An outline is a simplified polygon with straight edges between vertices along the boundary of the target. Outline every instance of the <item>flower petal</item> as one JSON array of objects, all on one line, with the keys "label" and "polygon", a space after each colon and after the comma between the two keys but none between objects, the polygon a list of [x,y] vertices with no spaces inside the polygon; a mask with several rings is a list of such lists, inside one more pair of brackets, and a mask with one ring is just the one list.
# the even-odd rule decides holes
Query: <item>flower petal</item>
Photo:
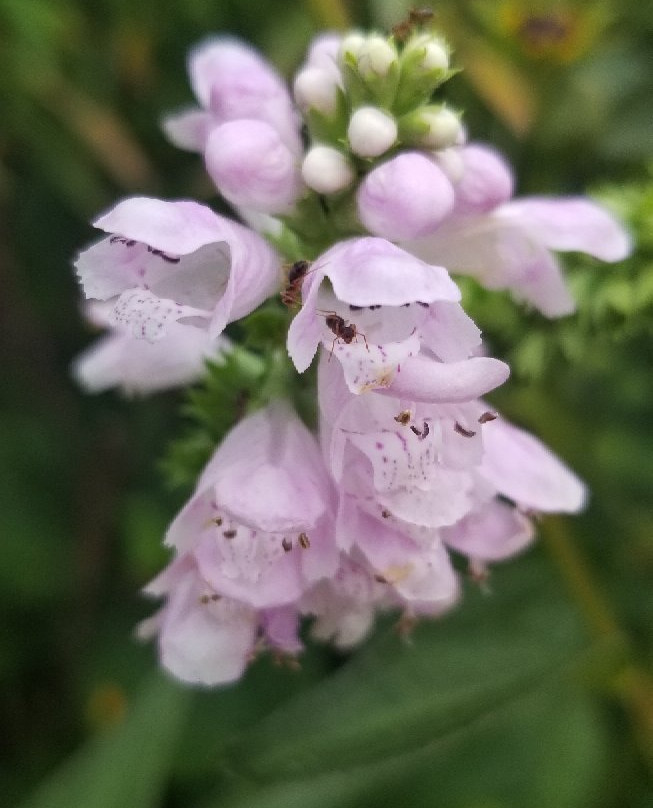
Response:
[{"label": "flower petal", "polygon": [[336,297],[346,303],[357,306],[385,305],[398,306],[418,301],[429,303],[439,300],[459,301],[461,296],[458,288],[443,267],[427,264],[382,238],[367,237],[351,239],[338,244],[323,254],[319,260],[319,266],[331,281]]},{"label": "flower petal", "polygon": [[178,148],[193,152],[203,152],[210,127],[214,122],[210,113],[198,108],[191,108],[165,116],[162,121],[162,128],[169,141]]},{"label": "flower petal", "polygon": [[244,671],[256,636],[256,613],[246,606],[225,598],[215,601],[201,602],[204,589],[196,573],[189,573],[170,594],[169,602],[164,609],[159,639],[159,646],[162,665],[180,680],[209,686],[238,680]]},{"label": "flower petal", "polygon": [[359,394],[379,387],[388,387],[406,359],[418,355],[420,348],[418,335],[414,334],[407,339],[396,343],[387,343],[383,345],[369,344],[365,341],[359,341],[348,344],[333,339],[330,349],[331,353],[337,358],[342,366],[348,388],[352,393]]},{"label": "flower petal", "polygon": [[403,363],[400,370],[387,388],[379,387],[377,392],[381,394],[423,403],[454,402],[464,402],[478,397],[497,387],[507,379],[510,372],[508,366],[499,360],[483,357],[474,357],[460,362],[444,363],[438,362],[423,355],[407,358]]},{"label": "flower petal", "polygon": [[327,508],[330,491],[321,455],[314,438],[294,414],[281,405],[273,405],[250,416],[239,423],[227,436],[200,477],[196,491],[214,490],[217,503],[241,522],[264,531],[278,532],[307,530],[315,525]]},{"label": "flower petal", "polygon": [[500,493],[508,497],[523,507],[541,512],[577,512],[585,506],[587,495],[586,487],[575,474],[554,455],[552,451],[531,434],[510,424],[502,418],[484,425],[483,435],[485,451],[480,470],[484,477],[492,483]]},{"label": "flower petal", "polygon": [[443,529],[441,535],[443,540],[448,546],[470,558],[485,561],[500,561],[518,553],[530,544],[534,536],[533,522],[515,508],[495,500],[474,511],[455,524]]},{"label": "flower petal", "polygon": [[631,239],[625,230],[605,208],[587,199],[578,197],[558,198],[531,197],[510,202],[502,207],[501,215],[508,219],[517,221],[544,245],[551,249],[561,251],[581,251],[605,261],[613,262],[622,260],[631,252],[632,246]]}]

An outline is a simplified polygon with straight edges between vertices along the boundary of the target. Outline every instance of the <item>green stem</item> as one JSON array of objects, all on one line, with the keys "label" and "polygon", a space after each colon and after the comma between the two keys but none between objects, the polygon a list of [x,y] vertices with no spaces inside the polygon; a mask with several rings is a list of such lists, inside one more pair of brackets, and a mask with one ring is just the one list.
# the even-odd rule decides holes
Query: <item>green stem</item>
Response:
[{"label": "green stem", "polygon": [[[625,645],[627,650],[629,645],[626,635],[620,626],[609,602],[592,573],[585,558],[572,539],[564,518],[547,518],[542,530],[543,541],[559,572],[592,633],[598,638],[607,638]],[[653,677],[627,654],[624,662],[611,676],[607,684],[621,702],[631,718],[639,750],[648,766],[653,770]]]},{"label": "green stem", "polygon": [[568,588],[570,593],[584,617],[591,631],[599,637],[616,637],[622,634],[615,616],[610,605],[600,589],[579,549],[572,540],[564,519],[548,517],[542,526],[542,536],[546,546]]}]

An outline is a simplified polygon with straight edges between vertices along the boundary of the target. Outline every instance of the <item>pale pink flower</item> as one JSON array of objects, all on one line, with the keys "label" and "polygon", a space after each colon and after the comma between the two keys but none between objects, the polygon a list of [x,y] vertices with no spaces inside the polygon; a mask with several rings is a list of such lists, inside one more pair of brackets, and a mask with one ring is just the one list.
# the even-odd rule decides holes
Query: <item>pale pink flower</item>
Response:
[{"label": "pale pink flower", "polygon": [[515,295],[536,307],[545,315],[555,317],[571,313],[575,306],[553,251],[580,251],[605,261],[620,261],[628,255],[632,246],[628,235],[612,216],[598,204],[581,197],[552,198],[530,197],[510,201],[512,182],[509,169],[494,151],[474,144],[462,149],[464,172],[457,185],[455,211],[442,222],[436,231],[424,237],[402,241],[403,248],[427,261],[442,264],[452,272],[472,275],[489,289],[509,288]]},{"label": "pale pink flower", "polygon": [[377,575],[391,587],[394,596],[415,614],[433,614],[453,604],[459,588],[445,548],[449,547],[467,556],[472,563],[502,560],[520,551],[532,541],[534,532],[530,515],[543,512],[575,512],[585,503],[585,486],[554,454],[534,438],[490,413],[481,400],[428,404],[371,393],[355,397],[347,388],[340,368],[323,360],[320,365],[318,388],[321,419],[321,438],[326,461],[338,485],[339,503],[335,539],[341,551],[361,553]]},{"label": "pale pink flower", "polygon": [[236,207],[263,213],[287,213],[303,189],[299,167],[302,148],[299,131],[300,121],[287,88],[279,75],[255,50],[233,38],[213,38],[191,51],[188,62],[191,84],[201,106],[167,117],[164,122],[164,128],[169,138],[179,147],[203,153],[207,170],[221,194]]},{"label": "pale pink flower", "polygon": [[203,152],[210,129],[230,121],[245,119],[262,121],[271,125],[278,133],[281,139],[294,154],[300,151],[299,120],[286,85],[277,71],[252,48],[237,39],[229,37],[213,37],[191,50],[188,59],[188,69],[191,85],[200,107],[186,110],[166,117],[163,123],[165,132],[175,145],[193,151]]},{"label": "pale pink flower", "polygon": [[235,681],[243,674],[248,664],[259,649],[271,649],[283,654],[296,655],[302,647],[297,634],[297,612],[287,608],[257,610],[250,605],[220,594],[205,580],[192,554],[186,553],[175,559],[144,591],[149,595],[166,598],[165,604],[153,617],[140,624],[138,632],[142,640],[157,636],[161,663],[174,676],[186,682],[210,686]]},{"label": "pale pink flower", "polygon": [[201,475],[194,494],[173,522],[166,536],[166,544],[183,553],[192,552],[202,576],[219,593],[258,608],[270,608],[293,603],[313,581],[332,574],[338,561],[331,529],[333,493],[315,438],[284,405],[275,404],[243,420],[228,434]]},{"label": "pale pink flower", "polygon": [[[424,263],[381,238],[357,238],[339,243],[318,258],[303,282],[303,306],[291,324],[288,335],[288,351],[297,369],[302,373],[310,364],[320,343],[343,365],[348,388],[355,393],[386,387],[391,394],[406,396],[415,388],[414,399],[439,400],[441,387],[455,392],[455,400],[481,395],[504,381],[509,371],[503,363],[484,357],[469,358],[480,345],[480,332],[459,305],[460,293],[444,268]],[[343,336],[331,328],[333,315],[355,330]],[[462,363],[451,371],[443,370],[444,362]]]},{"label": "pale pink flower", "polygon": [[188,201],[171,202],[137,197],[122,201],[93,224],[110,235],[81,253],[74,265],[87,298],[111,302],[110,323],[139,339],[155,342],[166,337],[172,325],[204,329],[213,340],[222,332],[227,324],[248,314],[274,292],[278,286],[279,257],[260,236],[244,227],[216,214],[207,207]]}]

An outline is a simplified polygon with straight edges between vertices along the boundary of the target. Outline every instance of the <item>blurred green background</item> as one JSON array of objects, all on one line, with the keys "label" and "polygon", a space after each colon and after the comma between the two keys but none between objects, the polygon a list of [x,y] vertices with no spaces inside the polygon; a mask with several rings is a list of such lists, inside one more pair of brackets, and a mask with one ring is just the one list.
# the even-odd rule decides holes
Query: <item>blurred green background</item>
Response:
[{"label": "blurred green background", "polygon": [[240,684],[212,692],[191,692],[158,674],[153,647],[136,644],[132,627],[152,610],[138,591],[165,561],[160,537],[187,492],[167,490],[157,464],[182,426],[178,393],[127,402],[113,394],[85,398],[68,378],[71,359],[94,337],[82,323],[70,259],[94,237],[88,221],[118,198],[135,193],[214,200],[198,157],[177,151],[165,141],[157,125],[164,112],[191,101],[185,70],[185,51],[208,33],[230,31],[252,42],[290,76],[312,36],[323,27],[372,26],[386,30],[403,17],[409,4],[379,0],[362,3],[187,0],[172,4],[118,0],[0,0],[0,298],[2,371],[0,597],[4,620],[0,642],[0,803],[35,808],[273,808],[351,806],[451,806],[455,808],[643,808],[653,805],[653,597],[653,472],[651,338],[653,318],[653,189],[652,185],[653,5],[633,0],[534,4],[515,0],[437,3],[437,22],[453,43],[462,73],[447,85],[449,101],[463,108],[472,138],[493,142],[516,164],[520,193],[591,193],[616,210],[639,239],[637,254],[616,268],[571,256],[566,265],[580,305],[577,317],[550,323],[466,282],[467,308],[486,333],[493,354],[510,360],[514,377],[492,401],[548,442],[590,483],[592,504],[580,519],[543,519],[538,546],[494,571],[488,595],[470,585],[459,611],[437,623],[419,627],[411,644],[402,643],[388,622],[351,658],[310,643],[299,672],[275,668],[270,659],[259,660]]}]

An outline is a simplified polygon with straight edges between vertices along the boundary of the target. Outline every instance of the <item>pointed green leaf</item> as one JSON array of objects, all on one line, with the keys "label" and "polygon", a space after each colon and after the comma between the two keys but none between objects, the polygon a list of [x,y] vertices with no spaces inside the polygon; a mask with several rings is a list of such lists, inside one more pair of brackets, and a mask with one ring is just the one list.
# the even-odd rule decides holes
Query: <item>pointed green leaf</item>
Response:
[{"label": "pointed green leaf", "polygon": [[559,584],[541,565],[521,563],[493,578],[493,596],[470,592],[462,606],[451,617],[419,628],[410,644],[403,643],[392,631],[358,653],[327,682],[322,683],[283,706],[238,739],[229,749],[230,766],[237,772],[263,779],[291,778],[355,767],[414,751],[436,741],[446,739],[522,697],[569,668],[570,662],[586,643],[569,605],[559,597]]},{"label": "pointed green leaf", "polygon": [[93,739],[67,761],[43,783],[20,808],[154,808],[160,804],[160,798],[168,779],[175,743],[180,733],[188,702],[188,693],[158,675],[144,690],[123,723],[106,734]]}]

